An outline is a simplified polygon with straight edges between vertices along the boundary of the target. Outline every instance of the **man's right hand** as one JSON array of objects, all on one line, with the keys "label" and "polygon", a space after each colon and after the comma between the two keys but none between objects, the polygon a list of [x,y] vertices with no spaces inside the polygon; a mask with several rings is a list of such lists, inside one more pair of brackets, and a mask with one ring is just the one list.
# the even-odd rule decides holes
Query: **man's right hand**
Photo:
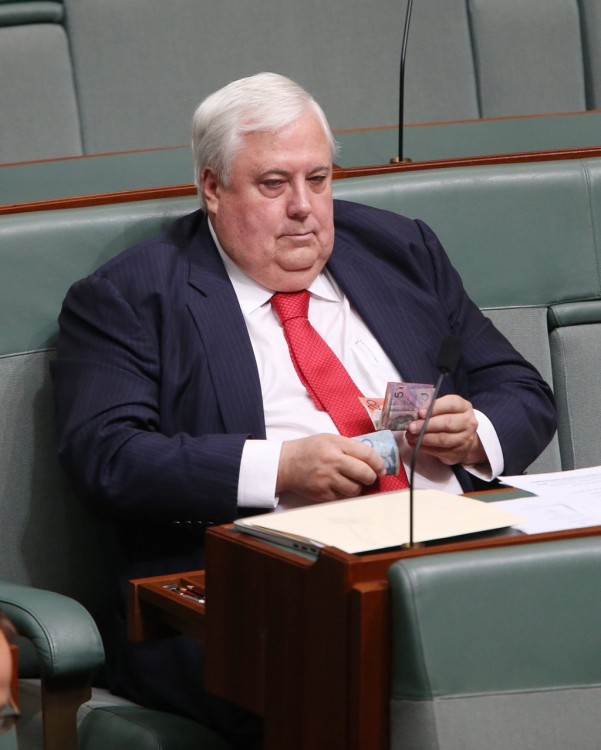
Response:
[{"label": "man's right hand", "polygon": [[372,448],[354,439],[330,434],[319,434],[314,436],[283,442],[281,450],[276,487],[276,494],[291,492],[306,498],[305,504],[325,502],[359,496],[364,488],[374,483],[378,477],[385,474],[385,464],[380,455]]}]

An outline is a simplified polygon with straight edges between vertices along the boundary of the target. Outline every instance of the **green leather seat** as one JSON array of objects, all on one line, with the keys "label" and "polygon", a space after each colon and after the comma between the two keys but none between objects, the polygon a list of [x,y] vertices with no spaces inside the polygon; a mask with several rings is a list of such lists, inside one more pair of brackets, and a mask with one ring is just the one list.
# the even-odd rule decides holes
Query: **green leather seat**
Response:
[{"label": "green leather seat", "polygon": [[[85,608],[74,600],[57,593],[19,585],[0,580],[0,599],[3,608],[22,636],[26,636],[34,646],[39,663],[44,720],[42,728],[44,748],[71,748],[81,750],[132,750],[228,750],[229,744],[207,728],[186,718],[127,703],[111,705],[111,695],[103,693],[104,705],[95,706],[97,699],[90,691],[90,684],[96,670],[103,664],[104,652],[95,622]],[[30,726],[32,720],[24,711],[19,725],[20,749],[42,750]],[[90,699],[76,729],[75,717],[81,703]],[[16,750],[15,738],[9,733],[6,737],[7,749]],[[21,691],[23,697],[29,692],[30,684],[27,680]],[[0,741],[0,750],[6,749]]]},{"label": "green leather seat", "polygon": [[601,728],[601,537],[569,540],[419,557],[395,562],[389,572],[392,608],[391,750],[558,750],[589,750],[600,746]]},{"label": "green leather seat", "polygon": [[109,706],[92,710],[82,721],[79,728],[79,750],[133,750],[210,750],[229,750],[230,745],[214,733],[195,722],[176,716],[135,706]]}]

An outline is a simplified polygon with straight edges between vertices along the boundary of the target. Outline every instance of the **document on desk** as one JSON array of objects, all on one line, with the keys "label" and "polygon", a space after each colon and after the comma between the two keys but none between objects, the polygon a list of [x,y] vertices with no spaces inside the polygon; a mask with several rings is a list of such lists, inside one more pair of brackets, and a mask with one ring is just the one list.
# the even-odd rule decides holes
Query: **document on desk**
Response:
[{"label": "document on desk", "polygon": [[[401,546],[409,541],[409,490],[375,494],[352,499],[312,505],[280,512],[238,519],[235,523],[236,528],[250,535],[288,546],[317,552],[320,547],[332,546],[348,553],[366,552]],[[512,526],[523,519],[500,507],[500,503],[486,502],[436,490],[414,490],[414,541],[419,542],[453,537]]]},{"label": "document on desk", "polygon": [[503,483],[533,494],[533,496],[513,500],[501,501],[494,503],[526,519],[523,523],[514,524],[516,528],[525,533],[531,534],[601,525],[601,466],[596,467],[550,473],[499,477]]}]

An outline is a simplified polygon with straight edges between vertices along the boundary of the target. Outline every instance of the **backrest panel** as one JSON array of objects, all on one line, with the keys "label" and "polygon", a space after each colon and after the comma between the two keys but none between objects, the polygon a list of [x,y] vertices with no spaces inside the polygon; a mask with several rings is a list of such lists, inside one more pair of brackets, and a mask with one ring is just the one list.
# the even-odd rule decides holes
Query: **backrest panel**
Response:
[{"label": "backrest panel", "polygon": [[[466,0],[421,0],[413,5],[406,55],[404,103],[405,121],[409,123],[476,118],[480,116],[476,80],[476,75]],[[403,24],[398,24],[396,31],[398,42],[397,58],[400,59]],[[398,62],[395,67],[386,71],[385,80],[393,80],[399,68]],[[401,0],[402,19],[406,14],[407,0]]]},{"label": "backrest panel", "polygon": [[[60,24],[39,20],[52,18],[52,12],[42,13],[37,6],[49,6],[62,16],[62,6],[58,3],[10,4],[0,6],[0,109],[2,116],[0,131],[0,162],[11,162],[78,155],[82,153],[79,118],[67,39],[64,29]],[[7,18],[7,9],[14,6],[20,15]],[[33,6],[31,14],[25,13],[24,6]],[[5,22],[12,22],[3,26],[3,9]],[[12,24],[16,20],[22,21],[18,25]]]},{"label": "backrest panel", "polygon": [[[546,381],[550,384],[555,385],[547,327],[547,307],[510,307],[510,308],[486,309],[482,311],[508,339],[517,350],[536,367]],[[528,472],[537,473],[560,471],[562,466],[559,437],[556,433],[543,453],[530,465]]]},{"label": "backrest panel", "polygon": [[598,396],[601,390],[601,321],[597,322],[558,327],[550,333],[550,342],[553,361],[553,374],[559,418],[559,435],[563,469],[574,469],[601,465],[601,441],[599,437],[599,426],[601,422],[601,408]]},{"label": "backrest panel", "polygon": [[210,3],[193,0],[128,0],[102,0],[65,0],[68,30],[72,48],[84,133],[84,146],[87,153],[119,149],[155,147],[188,143],[191,117],[201,98],[234,79],[267,70],[285,74],[307,88],[324,107],[333,127],[344,128],[397,123],[398,63],[403,16],[398,2],[389,0],[367,3],[362,0],[305,0],[302,5],[278,0],[256,0],[251,4],[232,0]]},{"label": "backrest panel", "polygon": [[601,292],[597,247],[597,218],[593,219],[589,183],[594,178],[600,184],[601,160],[562,161],[408,172],[390,179],[386,175],[340,181],[335,184],[335,195],[424,219],[435,231],[461,274],[467,290],[478,305],[485,308],[546,305],[555,302],[598,297]]},{"label": "backrest panel", "polygon": [[3,269],[0,279],[0,319],[11,321],[11,325],[3,327],[0,331],[0,354],[27,351],[53,345],[58,331],[57,318],[62,301],[70,285],[78,279],[90,273],[102,263],[126,248],[146,238],[159,234],[162,228],[175,218],[198,207],[198,200],[194,198],[120,204],[68,210],[5,215],[0,222],[0,265]]},{"label": "backrest panel", "polygon": [[488,117],[538,113],[586,110],[585,84],[578,0],[505,0],[501,3],[490,0],[469,0],[472,35],[476,65],[481,116]]},{"label": "backrest panel", "polygon": [[584,55],[584,67],[588,109],[596,109],[601,108],[601,46],[599,42],[601,35],[601,4],[596,0],[579,0],[581,18],[582,40]]}]

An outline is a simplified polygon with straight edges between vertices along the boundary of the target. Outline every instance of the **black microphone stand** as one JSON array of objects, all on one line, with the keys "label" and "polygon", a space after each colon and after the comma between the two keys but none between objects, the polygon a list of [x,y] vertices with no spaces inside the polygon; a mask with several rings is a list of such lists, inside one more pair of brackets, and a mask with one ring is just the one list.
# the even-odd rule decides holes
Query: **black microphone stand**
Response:
[{"label": "black microphone stand", "polygon": [[418,454],[431,416],[435,401],[438,396],[442,383],[447,371],[440,372],[437,380],[432,398],[430,402],[412,454],[410,466],[409,483],[409,537],[408,548],[414,547],[414,496],[414,475],[416,464]]},{"label": "black microphone stand", "polygon": [[413,3],[413,0],[408,0],[405,18],[405,22],[402,43],[400,65],[399,88],[399,106],[398,129],[398,156],[390,159],[390,163],[410,163],[411,159],[403,157],[404,109],[405,70],[405,61]]},{"label": "black microphone stand", "polygon": [[432,397],[425,415],[411,458],[409,478],[409,542],[406,546],[410,548],[414,546],[414,475],[418,454],[437,398],[444,378],[448,374],[454,372],[461,355],[461,341],[457,336],[449,334],[442,341],[436,364],[439,374]]}]

